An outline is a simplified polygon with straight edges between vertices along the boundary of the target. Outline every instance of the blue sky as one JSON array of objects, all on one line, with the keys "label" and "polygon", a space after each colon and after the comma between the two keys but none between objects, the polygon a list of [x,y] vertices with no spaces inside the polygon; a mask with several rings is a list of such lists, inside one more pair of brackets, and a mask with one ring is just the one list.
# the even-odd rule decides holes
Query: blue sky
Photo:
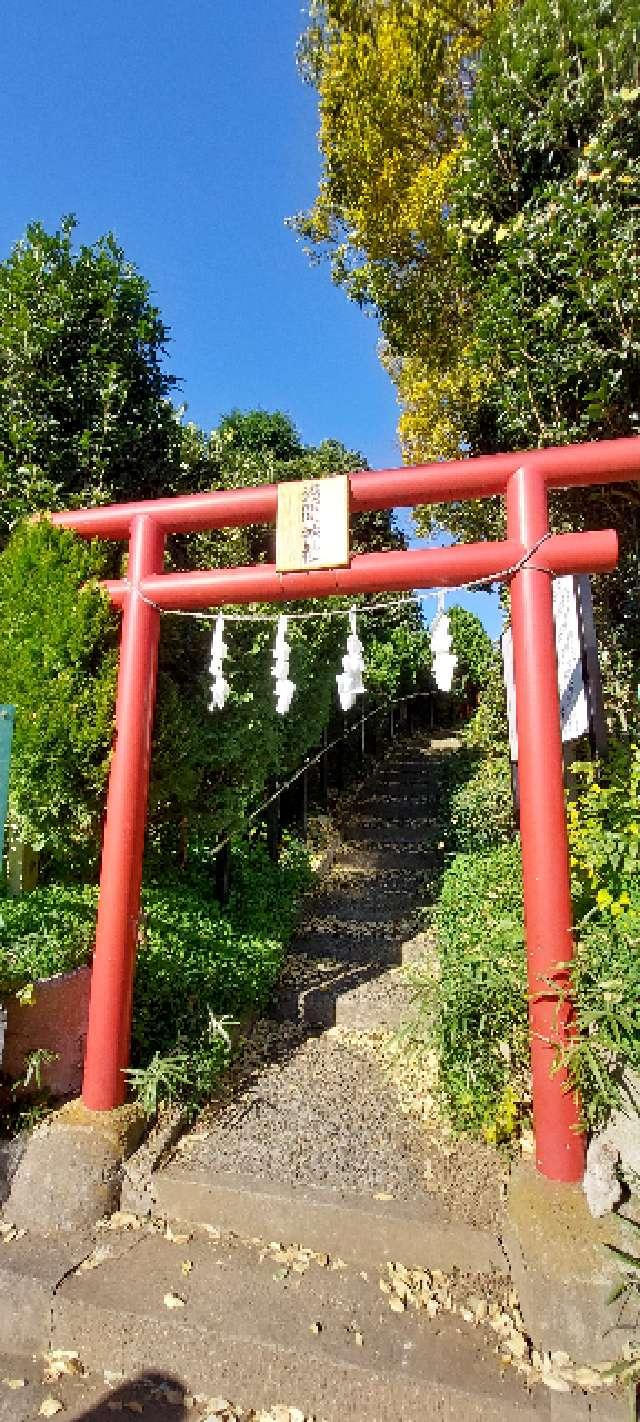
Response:
[{"label": "blue sky", "polygon": [[[332,286],[326,266],[311,266],[284,219],[312,202],[319,169],[316,98],[296,74],[295,46],[305,18],[300,0],[217,0],[216,4],[193,0],[100,0],[24,0],[4,10],[0,94],[0,151],[4,196],[0,217],[0,257],[5,257],[30,220],[55,228],[64,212],[76,212],[79,238],[89,242],[110,229],[148,280],[172,336],[168,365],[180,379],[189,417],[210,429],[229,408],[280,408],[291,415],[307,443],[331,436],[362,452],[373,468],[400,464],[395,393],[377,358],[378,327]],[[482,596],[474,605],[482,618],[495,600]]]}]

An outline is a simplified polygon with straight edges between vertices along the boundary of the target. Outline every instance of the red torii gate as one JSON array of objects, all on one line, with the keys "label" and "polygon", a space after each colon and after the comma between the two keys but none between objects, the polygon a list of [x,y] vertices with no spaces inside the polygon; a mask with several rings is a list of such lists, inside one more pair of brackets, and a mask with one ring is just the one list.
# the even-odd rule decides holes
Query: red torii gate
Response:
[{"label": "red torii gate", "polygon": [[109,1110],[124,1102],[129,1045],[161,611],[350,594],[449,586],[504,577],[510,584],[518,731],[525,931],[527,946],[536,1159],[539,1172],[552,1179],[572,1182],[582,1178],[585,1142],[579,1128],[579,1104],[556,1055],[572,1034],[570,961],[574,952],[551,578],[558,575],[612,571],[618,559],[617,534],[612,530],[550,535],[548,517],[548,490],[640,479],[640,439],[627,439],[474,458],[447,463],[349,475],[351,512],[505,495],[507,540],[424,550],[356,555],[345,569],[280,573],[271,565],[176,573],[163,573],[164,540],[168,534],[276,522],[277,486],[272,485],[54,513],[53,522],[87,538],[129,540],[127,579],[106,583],[112,601],[123,612],[116,712],[116,738],[109,783],[82,1099],[90,1110]]}]

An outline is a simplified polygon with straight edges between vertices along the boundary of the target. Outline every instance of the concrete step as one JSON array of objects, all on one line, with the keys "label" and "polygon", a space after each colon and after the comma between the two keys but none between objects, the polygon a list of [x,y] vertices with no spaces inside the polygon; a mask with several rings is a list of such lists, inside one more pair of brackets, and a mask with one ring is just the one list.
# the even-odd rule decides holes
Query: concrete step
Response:
[{"label": "concrete step", "polygon": [[389,935],[383,938],[370,935],[359,936],[345,929],[343,933],[302,933],[296,937],[290,948],[290,953],[303,955],[309,958],[339,960],[346,963],[359,964],[397,965],[402,963],[402,935]]},{"label": "concrete step", "polygon": [[302,929],[312,921],[328,918],[344,924],[373,922],[384,923],[386,929],[390,929],[399,922],[405,921],[420,898],[419,889],[415,885],[412,894],[408,885],[400,889],[384,889],[375,881],[358,882],[351,880],[340,888],[330,886],[310,897],[305,906],[305,914],[300,925]]},{"label": "concrete step", "polygon": [[[549,1396],[540,1388],[531,1396],[511,1369],[502,1375],[495,1354],[495,1340],[444,1312],[433,1320],[413,1306],[393,1313],[376,1277],[366,1279],[345,1264],[303,1258],[298,1271],[281,1267],[282,1254],[251,1242],[216,1239],[202,1232],[177,1244],[159,1230],[128,1232],[116,1249],[93,1270],[73,1272],[61,1279],[52,1297],[47,1343],[54,1348],[77,1351],[83,1364],[93,1372],[140,1379],[171,1375],[197,1394],[230,1398],[240,1409],[286,1403],[327,1422],[350,1417],[366,1422],[433,1422],[462,1417],[470,1422],[544,1422],[551,1417]],[[33,1344],[43,1348],[42,1333]],[[164,1299],[179,1301],[169,1309]]]},{"label": "concrete step", "polygon": [[[286,1409],[301,1409],[307,1422],[341,1422],[348,1417],[367,1422],[623,1422],[628,1415],[627,1400],[613,1393],[549,1392],[538,1384],[530,1393],[514,1370],[498,1363],[495,1334],[464,1321],[459,1310],[473,1276],[458,1278],[454,1311],[443,1308],[432,1319],[421,1303],[420,1284],[412,1283],[404,1308],[393,1312],[379,1282],[403,1281],[397,1270],[357,1271],[322,1248],[313,1253],[281,1239],[231,1237],[207,1230],[167,1228],[164,1222],[123,1221],[117,1228],[88,1235],[24,1238],[1,1248],[0,1273],[0,1419],[4,1422],[35,1422],[46,1397],[57,1399],[68,1422],[109,1422],[114,1414],[140,1414],[151,1422],[203,1422],[213,1414],[247,1420],[262,1408],[273,1410],[273,1422],[295,1421]],[[47,1381],[44,1361],[53,1349],[77,1356],[81,1374],[70,1371]],[[213,1398],[229,1398],[230,1408],[214,1411]]]},{"label": "concrete step", "polygon": [[393,821],[383,815],[373,816],[357,813],[350,815],[348,823],[342,829],[342,837],[346,844],[353,842],[363,845],[371,844],[396,845],[403,847],[424,847],[425,829],[423,824],[409,821]]},{"label": "concrete step", "polygon": [[447,1273],[463,1268],[473,1274],[506,1273],[507,1266],[496,1229],[481,1228],[447,1217],[437,1200],[424,1195],[419,1199],[395,1199],[385,1191],[367,1194],[236,1173],[176,1158],[159,1172],[154,1181],[155,1210],[179,1226],[209,1226],[241,1236],[296,1240],[311,1249],[339,1257],[358,1270],[383,1270],[389,1260],[409,1261],[412,1268],[439,1269]]}]

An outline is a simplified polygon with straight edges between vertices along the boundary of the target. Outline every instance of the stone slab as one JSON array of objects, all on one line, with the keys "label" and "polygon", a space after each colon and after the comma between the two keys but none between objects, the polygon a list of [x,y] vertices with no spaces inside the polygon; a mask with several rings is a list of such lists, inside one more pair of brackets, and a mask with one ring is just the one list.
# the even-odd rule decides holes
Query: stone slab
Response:
[{"label": "stone slab", "polygon": [[387,1260],[397,1260],[413,1267],[439,1268],[446,1272],[456,1268],[477,1273],[506,1270],[506,1261],[497,1234],[470,1227],[463,1222],[444,1221],[435,1206],[426,1201],[424,1208],[396,1200],[376,1200],[362,1196],[348,1196],[328,1189],[296,1187],[227,1173],[214,1175],[206,1169],[186,1168],[173,1172],[170,1166],[158,1173],[155,1182],[156,1208],[170,1219],[207,1224],[245,1236],[258,1235],[300,1243],[306,1247],[335,1254],[362,1268],[383,1266]]},{"label": "stone slab", "polygon": [[614,1214],[597,1220],[590,1215],[581,1186],[549,1182],[523,1161],[514,1169],[510,1180],[502,1238],[526,1327],[537,1347],[545,1351],[566,1351],[575,1362],[589,1364],[621,1357],[625,1342],[637,1340],[640,1308],[636,1299],[624,1308],[608,1305],[605,1300],[620,1272],[606,1245],[614,1244],[638,1254],[637,1236],[625,1234],[624,1221]]},{"label": "stone slab", "polygon": [[[53,1346],[76,1349],[92,1369],[123,1369],[128,1376],[177,1367],[195,1391],[225,1394],[243,1406],[269,1406],[278,1398],[332,1422],[351,1417],[370,1422],[423,1422],[426,1418],[481,1422],[550,1422],[549,1396],[541,1387],[530,1396],[515,1375],[502,1375],[482,1336],[471,1330],[460,1330],[448,1315],[434,1324],[414,1311],[392,1314],[374,1279],[366,1280],[344,1268],[338,1272],[312,1264],[304,1274],[281,1281],[271,1256],[261,1259],[258,1249],[196,1237],[178,1246],[158,1234],[139,1234],[123,1268],[117,1261],[90,1273],[70,1276],[57,1291],[53,1308]],[[163,1298],[171,1294],[182,1299],[182,1307],[167,1309]],[[186,1276],[181,1269],[186,1256],[191,1266]],[[363,1341],[358,1347],[354,1323]]]},{"label": "stone slab", "polygon": [[51,1237],[23,1238],[7,1243],[0,1243],[0,1349],[17,1352],[47,1349],[50,1337],[52,1300],[56,1289],[69,1270],[74,1268],[92,1251],[93,1243],[90,1235],[56,1236]]},{"label": "stone slab", "polygon": [[13,1177],[5,1209],[6,1218],[21,1226],[40,1231],[85,1229],[116,1208],[120,1195],[123,1162],[141,1140],[147,1124],[136,1106],[124,1106],[109,1112],[89,1112],[80,1101],[72,1101],[51,1115],[33,1131]]}]

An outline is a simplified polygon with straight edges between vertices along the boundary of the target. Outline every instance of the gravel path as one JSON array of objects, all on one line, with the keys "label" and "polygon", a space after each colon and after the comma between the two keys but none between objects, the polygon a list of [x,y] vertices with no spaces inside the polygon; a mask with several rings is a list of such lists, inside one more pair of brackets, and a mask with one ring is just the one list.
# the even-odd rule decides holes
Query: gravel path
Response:
[{"label": "gravel path", "polygon": [[430,865],[426,829],[435,811],[431,793],[433,759],[456,745],[427,737],[398,744],[337,818],[342,845],[333,864],[307,905],[285,966],[274,1016],[293,1020],[265,1020],[257,1024],[236,1063],[223,1098],[207,1110],[173,1162],[261,1179],[418,1201],[436,1200],[440,1211],[483,1226],[493,1223],[500,1208],[503,1163],[497,1153],[480,1142],[456,1141],[437,1115],[435,1066],[429,1055],[399,1050],[394,1028],[413,1014],[411,990],[397,965],[415,960],[428,949],[428,940],[418,930],[417,911],[425,902],[424,876]]}]

